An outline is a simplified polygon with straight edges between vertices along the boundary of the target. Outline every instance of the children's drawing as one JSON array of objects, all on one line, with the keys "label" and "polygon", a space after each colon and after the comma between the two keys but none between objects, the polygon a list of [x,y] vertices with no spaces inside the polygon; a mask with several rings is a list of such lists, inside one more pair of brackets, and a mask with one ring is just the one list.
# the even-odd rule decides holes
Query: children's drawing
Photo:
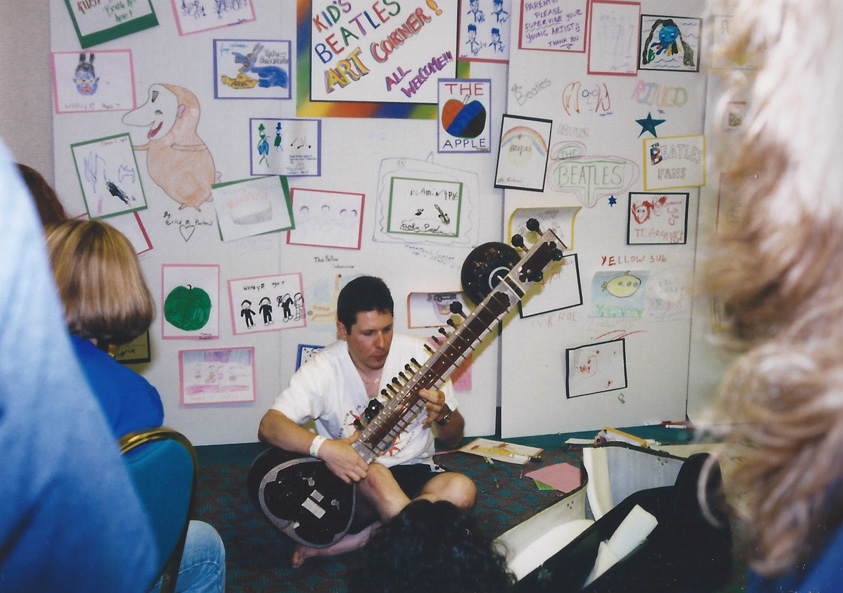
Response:
[{"label": "children's drawing", "polygon": [[491,152],[491,79],[439,79],[439,100],[438,152]]},{"label": "children's drawing", "polygon": [[153,8],[151,0],[133,0],[129,2],[122,0],[99,0],[95,2],[87,1],[65,0],[76,33],[82,49],[107,42],[158,25],[158,21]]},{"label": "children's drawing", "polygon": [[651,274],[645,287],[645,304],[648,317],[655,320],[690,319],[691,301],[691,288],[693,281],[693,269],[688,266],[679,266],[663,269]]},{"label": "children's drawing", "polygon": [[209,404],[217,404],[255,401],[255,351],[253,347],[241,348],[188,350],[179,352],[179,364],[181,400],[182,405]]},{"label": "children's drawing", "polygon": [[585,52],[587,18],[588,14],[588,0],[545,0],[541,2],[525,2],[522,10],[519,43],[519,49],[579,52]]},{"label": "children's drawing", "polygon": [[251,175],[317,176],[321,175],[321,119],[287,119],[249,118]]},{"label": "children's drawing", "polygon": [[512,0],[460,0],[460,23],[458,47],[460,60],[507,63],[509,59],[510,43],[510,18],[512,10]]},{"label": "children's drawing", "polygon": [[731,24],[734,16],[727,14],[716,14],[711,17],[712,36],[711,67],[715,69],[757,69],[760,53],[754,53],[736,58],[726,55],[723,49],[730,40],[731,32]]},{"label": "children's drawing", "polygon": [[128,50],[106,50],[94,52],[51,52],[52,79],[54,94],[54,108],[56,113],[70,113],[108,111],[127,111],[136,107],[133,77],[132,52]]},{"label": "children's drawing", "polygon": [[547,179],[551,189],[563,193],[573,193],[581,204],[586,207],[594,207],[600,199],[626,192],[638,179],[640,170],[636,162],[617,156],[585,155],[585,144],[575,141],[563,141],[551,147]]},{"label": "children's drawing", "polygon": [[567,397],[570,398],[627,388],[627,376],[625,362],[625,340],[621,339],[566,349],[567,375]]},{"label": "children's drawing", "polygon": [[220,234],[223,241],[230,241],[266,233],[293,229],[293,223],[289,189],[286,178],[275,176],[251,178],[213,186],[213,194]]},{"label": "children's drawing", "polygon": [[298,348],[296,364],[296,371],[303,364],[307,362],[320,350],[325,347],[320,345],[298,344]]},{"label": "children's drawing", "polygon": [[562,260],[545,270],[544,279],[537,290],[532,290],[519,304],[519,310],[521,318],[529,317],[579,306],[583,304],[578,258],[576,253],[563,256]]},{"label": "children's drawing", "polygon": [[450,168],[427,161],[399,158],[382,160],[379,176],[376,230],[373,237],[374,241],[399,242],[418,244],[475,246],[478,240],[479,210],[477,203],[479,194],[479,181],[476,173]]},{"label": "children's drawing", "polygon": [[701,135],[654,138],[645,138],[643,142],[644,156],[644,189],[648,191],[692,187],[697,187],[705,185],[705,136]]},{"label": "children's drawing", "polygon": [[455,237],[459,236],[460,220],[460,209],[462,198],[462,187],[461,183],[424,179],[393,177],[391,182],[387,228],[388,233],[448,237]]},{"label": "children's drawing", "polygon": [[638,69],[643,70],[662,70],[699,72],[699,59],[702,19],[687,17],[670,17],[641,14],[640,43],[640,59]]},{"label": "children's drawing", "polygon": [[629,211],[627,243],[633,245],[683,244],[687,243],[688,210],[689,193],[653,193],[629,192]]},{"label": "children's drawing", "polygon": [[318,277],[308,288],[309,294],[313,295],[306,309],[306,315],[310,322],[326,324],[330,327],[335,327],[336,317],[336,304],[339,293],[343,285],[342,280],[342,274],[337,274],[332,278]]},{"label": "children's drawing", "polygon": [[458,303],[462,308],[464,318],[469,314],[470,308],[462,292],[436,293],[429,293],[411,292],[408,296],[408,328],[446,327],[450,319],[455,318],[455,322],[459,324],[459,318],[451,310],[452,303]]},{"label": "children's drawing", "polygon": [[293,188],[291,197],[295,229],[288,232],[287,244],[322,246],[349,249],[360,249],[361,243],[364,200],[364,194],[334,191]]},{"label": "children's drawing", "polygon": [[539,237],[527,228],[527,221],[532,218],[538,221],[542,230],[547,231],[553,231],[564,245],[564,250],[571,250],[574,246],[574,223],[577,215],[582,208],[567,206],[565,207],[523,208],[515,208],[509,218],[508,231],[509,241],[514,234],[520,234],[525,240],[527,245],[531,245],[537,241]]},{"label": "children's drawing", "polygon": [[457,35],[458,10],[455,2],[412,0],[408,2],[373,3],[367,0],[299,0],[299,47],[308,54],[297,59],[297,69],[309,62],[310,76],[298,88],[309,88],[309,102],[383,102],[405,104],[435,104],[438,78],[457,78]]},{"label": "children's drawing", "polygon": [[71,149],[87,212],[90,218],[103,218],[145,209],[147,205],[129,135],[121,134],[113,136],[72,144]]},{"label": "children's drawing", "polygon": [[231,306],[231,314],[233,334],[242,334],[266,331],[275,331],[306,326],[307,319],[303,294],[301,273],[236,279],[228,280],[229,299]]},{"label": "children's drawing", "polygon": [[612,113],[611,108],[612,104],[611,97],[608,87],[604,82],[591,82],[583,83],[577,80],[567,84],[562,91],[562,106],[567,116],[575,116],[589,114],[608,115]]},{"label": "children's drawing", "polygon": [[123,364],[128,364],[147,363],[151,361],[151,353],[149,335],[149,331],[146,331],[128,343],[120,345],[114,355],[115,360]]},{"label": "children's drawing", "polygon": [[644,317],[647,313],[645,301],[645,288],[649,272],[644,271],[616,271],[612,272],[598,272],[594,274],[591,287],[591,297],[589,303],[589,315],[593,317]]},{"label": "children's drawing", "polygon": [[547,119],[531,118],[505,114],[502,121],[501,134],[494,187],[538,191],[544,190],[549,145],[552,125],[552,121]]},{"label": "children's drawing", "polygon": [[214,67],[215,97],[221,99],[291,99],[291,42],[278,40],[250,40],[214,39]]},{"label": "children's drawing", "polygon": [[726,229],[734,229],[736,225],[740,224],[742,213],[742,208],[738,196],[737,188],[733,179],[725,173],[721,173],[719,187],[715,220],[715,234],[719,234]]},{"label": "children's drawing", "polygon": [[162,269],[162,299],[163,306],[162,325],[162,339],[210,339],[219,337],[219,266],[208,264],[189,265],[175,264],[163,264]]},{"label": "children's drawing", "polygon": [[252,0],[171,0],[179,35],[187,35],[253,21],[256,19]]},{"label": "children's drawing", "polygon": [[589,38],[588,43],[588,74],[627,75],[636,75],[638,64],[637,54],[639,39],[638,35],[640,14],[640,4],[636,2],[625,2],[614,0],[592,0]]},{"label": "children's drawing", "polygon": [[147,101],[138,108],[124,115],[122,121],[127,125],[146,128],[145,143],[133,146],[135,151],[147,151],[147,167],[150,177],[169,196],[180,204],[179,208],[192,207],[199,211],[202,205],[211,198],[211,188],[217,179],[213,158],[207,147],[197,133],[200,114],[200,105],[195,95],[186,88],[167,84],[153,84],[149,89]]},{"label": "children's drawing", "polygon": [[120,215],[109,218],[108,223],[119,231],[130,241],[138,255],[148,252],[153,248],[151,241],[141,220],[137,212],[134,212],[129,215]]}]

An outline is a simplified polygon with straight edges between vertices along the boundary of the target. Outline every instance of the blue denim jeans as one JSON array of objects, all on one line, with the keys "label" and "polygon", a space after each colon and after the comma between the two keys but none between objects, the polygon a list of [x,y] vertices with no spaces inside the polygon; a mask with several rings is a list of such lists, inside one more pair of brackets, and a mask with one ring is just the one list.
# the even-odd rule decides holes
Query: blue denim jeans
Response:
[{"label": "blue denim jeans", "polygon": [[[176,593],[223,593],[225,589],[225,550],[223,542],[216,530],[209,524],[200,521],[190,520],[175,589]],[[150,592],[158,593],[160,589],[160,580]]]}]

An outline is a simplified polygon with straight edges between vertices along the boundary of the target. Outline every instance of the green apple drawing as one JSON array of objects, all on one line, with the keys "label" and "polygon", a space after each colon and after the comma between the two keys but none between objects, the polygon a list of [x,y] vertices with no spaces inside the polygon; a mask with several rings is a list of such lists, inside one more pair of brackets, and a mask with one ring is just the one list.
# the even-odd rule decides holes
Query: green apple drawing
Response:
[{"label": "green apple drawing", "polygon": [[212,306],[210,297],[207,292],[200,288],[188,284],[187,286],[177,286],[167,295],[164,305],[164,317],[172,325],[184,331],[197,331],[206,325],[209,319]]}]

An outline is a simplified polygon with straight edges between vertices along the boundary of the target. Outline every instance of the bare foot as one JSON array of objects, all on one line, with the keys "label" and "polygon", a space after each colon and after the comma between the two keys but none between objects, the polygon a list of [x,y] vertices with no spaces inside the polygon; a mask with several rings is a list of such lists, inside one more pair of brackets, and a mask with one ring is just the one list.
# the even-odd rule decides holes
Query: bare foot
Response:
[{"label": "bare foot", "polygon": [[332,556],[352,551],[361,547],[366,543],[373,532],[380,525],[377,522],[370,525],[358,533],[347,535],[331,546],[323,548],[318,548],[297,544],[293,553],[291,563],[292,568],[296,569],[301,567],[308,558],[320,556]]}]

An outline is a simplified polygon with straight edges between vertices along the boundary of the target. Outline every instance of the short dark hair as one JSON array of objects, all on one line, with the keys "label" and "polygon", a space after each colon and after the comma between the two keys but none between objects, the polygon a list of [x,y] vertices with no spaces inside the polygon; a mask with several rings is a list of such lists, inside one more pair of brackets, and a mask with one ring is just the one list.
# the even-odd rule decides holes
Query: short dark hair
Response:
[{"label": "short dark hair", "polygon": [[394,302],[388,287],[382,279],[371,276],[361,276],[352,280],[340,291],[337,301],[337,320],[344,325],[347,331],[351,333],[351,328],[356,321],[357,312],[378,311],[394,315]]},{"label": "short dark hair", "polygon": [[417,499],[410,503],[395,517],[375,531],[364,549],[360,566],[352,569],[348,583],[349,593],[474,593],[503,593],[510,590],[515,578],[506,566],[505,557],[490,537],[480,532],[477,524],[472,515],[448,501],[443,500],[432,502],[426,499]]}]

